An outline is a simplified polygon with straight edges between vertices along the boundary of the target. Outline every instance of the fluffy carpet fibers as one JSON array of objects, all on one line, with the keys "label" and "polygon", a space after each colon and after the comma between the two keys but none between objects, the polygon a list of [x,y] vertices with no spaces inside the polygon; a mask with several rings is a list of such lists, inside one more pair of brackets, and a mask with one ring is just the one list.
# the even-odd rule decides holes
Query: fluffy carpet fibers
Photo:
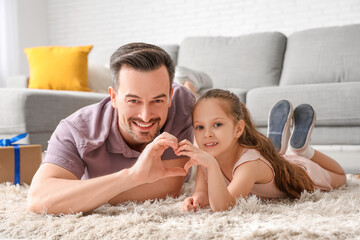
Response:
[{"label": "fluffy carpet fibers", "polygon": [[104,205],[87,214],[80,213],[71,215],[43,215],[26,213],[26,197],[29,186],[14,186],[8,183],[0,184],[0,238],[21,239],[158,239],[360,239],[360,180],[348,177],[348,182],[346,186],[330,192],[324,192],[304,193],[299,200],[274,200],[263,203],[254,197],[239,200],[237,204],[229,211],[213,213],[207,208],[194,213],[183,213],[179,210],[183,199],[192,193],[193,182],[185,184],[182,190],[182,195],[177,199],[169,198],[153,202],[137,203],[129,202],[116,206]]}]

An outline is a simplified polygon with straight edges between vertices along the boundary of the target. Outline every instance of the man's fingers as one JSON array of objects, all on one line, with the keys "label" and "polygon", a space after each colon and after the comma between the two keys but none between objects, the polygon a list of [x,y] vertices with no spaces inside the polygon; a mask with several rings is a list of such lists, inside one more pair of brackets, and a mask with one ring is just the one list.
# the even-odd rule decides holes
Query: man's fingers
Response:
[{"label": "man's fingers", "polygon": [[165,148],[172,147],[173,149],[177,149],[178,147],[178,146],[177,142],[172,139],[162,138],[161,138],[157,140],[154,145],[154,148],[158,148],[161,147],[163,149],[167,149]]}]

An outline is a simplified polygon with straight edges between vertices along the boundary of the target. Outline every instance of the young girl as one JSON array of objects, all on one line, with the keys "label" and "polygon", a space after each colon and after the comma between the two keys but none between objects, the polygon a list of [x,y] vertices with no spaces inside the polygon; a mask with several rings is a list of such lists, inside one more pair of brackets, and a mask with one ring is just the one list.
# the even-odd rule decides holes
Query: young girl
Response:
[{"label": "young girl", "polygon": [[[312,128],[315,121],[315,114],[311,106],[306,104],[300,105],[294,111],[294,127],[290,140],[290,149],[296,154],[293,156],[283,155],[277,152],[269,139],[257,131],[245,106],[234,93],[223,90],[215,89],[209,91],[199,98],[193,110],[193,123],[195,131],[195,136],[199,149],[186,140],[180,142],[176,154],[190,157],[189,161],[185,166],[186,171],[193,165],[201,165],[197,171],[196,182],[193,195],[185,199],[182,204],[182,211],[196,210],[209,205],[213,211],[221,211],[227,209],[235,204],[237,198],[246,197],[253,194],[263,199],[282,198],[286,197],[298,199],[304,190],[311,192],[315,189],[328,190],[342,186],[346,183],[346,177],[343,169],[338,163],[329,157],[315,150],[308,145]],[[271,134],[281,133],[281,140],[282,145],[281,149],[286,149],[289,135],[285,134],[288,130],[292,116],[291,104],[286,101],[280,101],[273,108],[269,117],[269,123],[274,123],[279,116],[285,116],[280,127],[280,131],[270,131]]]}]

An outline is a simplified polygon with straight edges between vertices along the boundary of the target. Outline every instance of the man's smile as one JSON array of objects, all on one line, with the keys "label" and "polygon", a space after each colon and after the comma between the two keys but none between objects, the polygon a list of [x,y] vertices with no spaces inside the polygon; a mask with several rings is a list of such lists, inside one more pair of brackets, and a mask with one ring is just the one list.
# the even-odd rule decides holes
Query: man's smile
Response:
[{"label": "man's smile", "polygon": [[144,131],[149,130],[153,127],[151,126],[154,126],[156,122],[146,123],[140,123],[133,121],[131,122],[137,127]]},{"label": "man's smile", "polygon": [[151,119],[147,122],[145,122],[141,119],[137,118],[130,118],[129,121],[133,127],[133,128],[137,129],[142,132],[147,132],[151,130],[152,128],[160,123],[160,118],[155,118]]}]

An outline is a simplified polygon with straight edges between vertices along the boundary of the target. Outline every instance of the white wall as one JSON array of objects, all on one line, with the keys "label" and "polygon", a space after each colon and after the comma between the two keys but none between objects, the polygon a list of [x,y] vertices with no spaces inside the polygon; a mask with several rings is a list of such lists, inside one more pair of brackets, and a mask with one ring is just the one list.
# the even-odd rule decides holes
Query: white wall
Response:
[{"label": "white wall", "polygon": [[49,43],[53,45],[71,45],[94,44],[93,54],[102,51],[111,51],[125,43],[135,41],[141,41],[159,44],[166,43],[180,43],[186,36],[209,35],[215,36],[220,35],[232,36],[249,33],[267,31],[280,31],[287,35],[300,30],[317,27],[341,25],[356,23],[360,23],[360,0],[195,0],[135,0],[131,1],[117,0],[50,0],[48,4],[48,19]]},{"label": "white wall", "polygon": [[48,36],[47,13],[47,0],[17,0],[18,12],[17,16],[18,18],[18,42],[20,51],[19,52],[19,74],[23,74],[28,75],[29,70],[28,63],[26,56],[24,52],[24,48],[38,46],[43,46],[48,45]]}]

